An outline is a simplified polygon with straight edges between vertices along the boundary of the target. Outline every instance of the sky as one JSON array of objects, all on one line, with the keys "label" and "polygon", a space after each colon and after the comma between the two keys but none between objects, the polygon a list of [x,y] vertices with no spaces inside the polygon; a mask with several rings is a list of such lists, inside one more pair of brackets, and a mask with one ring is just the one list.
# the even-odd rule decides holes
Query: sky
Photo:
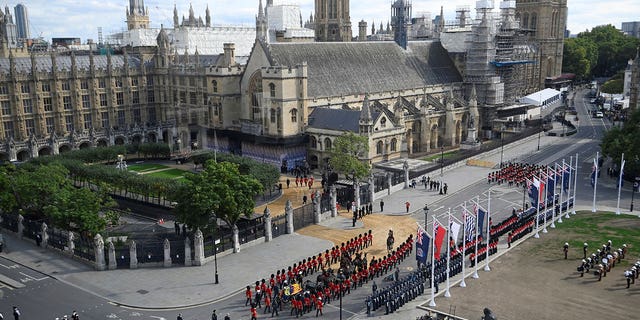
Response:
[{"label": "sky", "polygon": [[[129,0],[6,0],[4,1],[13,15],[13,7],[19,2],[27,6],[32,37],[42,37],[49,42],[52,37],[79,37],[83,43],[88,39],[98,40],[98,27],[102,27],[104,36],[121,31],[125,28],[126,8],[129,4]],[[189,3],[193,5],[196,17],[200,14],[204,21],[204,13],[208,4],[212,17],[212,24],[233,24],[254,25],[258,6],[258,0],[176,0],[172,1],[162,0],[144,0],[145,5],[150,11],[151,27],[172,26],[173,6],[177,5],[179,16],[188,16]],[[640,20],[640,0],[618,0],[614,2],[599,0],[568,0],[569,11],[567,27],[573,35],[599,25],[611,24],[620,30],[622,22]],[[352,0],[351,5],[351,18],[354,35],[357,35],[357,21],[367,20],[369,32],[373,20],[378,28],[381,21],[385,24],[390,18],[390,8],[391,0]],[[455,9],[460,6],[475,7],[475,0],[412,0],[414,17],[418,12],[430,12],[432,18],[440,13],[440,5],[444,7],[445,20],[455,20]],[[305,21],[313,11],[314,0],[274,0],[274,4],[299,4]],[[495,0],[497,8],[501,0]]]}]

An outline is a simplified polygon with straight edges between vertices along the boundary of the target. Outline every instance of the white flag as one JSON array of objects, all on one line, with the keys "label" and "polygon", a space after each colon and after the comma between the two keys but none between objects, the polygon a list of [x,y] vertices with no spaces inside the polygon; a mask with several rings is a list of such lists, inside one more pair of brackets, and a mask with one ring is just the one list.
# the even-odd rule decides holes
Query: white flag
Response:
[{"label": "white flag", "polygon": [[458,236],[461,228],[461,225],[458,223],[454,221],[452,221],[450,225],[450,232],[451,230],[453,240],[457,243]]}]

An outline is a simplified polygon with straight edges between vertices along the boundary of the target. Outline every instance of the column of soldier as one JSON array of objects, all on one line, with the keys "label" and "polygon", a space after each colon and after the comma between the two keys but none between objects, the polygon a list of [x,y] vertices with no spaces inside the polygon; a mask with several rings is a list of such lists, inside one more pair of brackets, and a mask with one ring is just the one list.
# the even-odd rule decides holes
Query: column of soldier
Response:
[{"label": "column of soldier", "polygon": [[507,184],[510,186],[521,186],[525,184],[527,179],[532,180],[532,177],[541,170],[545,170],[548,168],[542,165],[522,163],[509,163],[501,168],[500,170],[489,173],[487,179],[488,183]]},{"label": "column of soldier", "polygon": [[[245,306],[250,305],[252,315],[265,303],[264,313],[271,312],[272,316],[277,316],[287,302],[291,303],[290,315],[295,314],[297,318],[315,309],[317,316],[322,314],[322,308],[324,304],[350,293],[351,289],[355,289],[375,277],[381,276],[390,271],[412,253],[413,243],[412,235],[387,256],[377,259],[373,257],[370,265],[367,269],[366,252],[362,258],[361,251],[372,244],[373,237],[370,229],[367,234],[361,235],[344,243],[316,256],[304,260],[285,269],[279,270],[275,274],[271,274],[268,282],[264,279],[255,282],[254,292],[250,285],[246,287],[245,295],[246,299]],[[309,279],[304,283],[304,277],[313,275],[317,271],[322,271],[317,277],[317,281],[314,286]],[[341,264],[336,275],[330,266],[337,263]],[[301,292],[294,292],[295,285],[300,286]]]},{"label": "column of soldier", "polygon": [[[592,269],[594,270],[594,275],[598,277],[598,281],[602,281],[602,277],[606,277],[607,273],[611,271],[612,268],[623,259],[627,253],[627,245],[623,244],[622,248],[612,249],[612,243],[609,239],[606,244],[603,244],[601,249],[598,249],[588,257],[588,243],[585,242],[583,246],[583,258],[580,265],[576,268],[582,277]],[[566,260],[569,243],[565,243],[563,248]],[[627,271],[625,275],[630,282],[631,278],[631,273],[636,270],[626,270],[630,272],[629,277],[627,277]]]},{"label": "column of soldier", "polygon": [[[400,281],[395,275],[393,284],[381,290],[374,290],[373,294],[367,297],[365,302],[367,307],[367,312],[374,311],[384,306],[385,308],[385,314],[393,313],[405,303],[424,293],[424,282],[431,279],[431,262],[420,266],[419,270],[411,273]],[[462,271],[463,256],[462,255],[462,243],[457,249],[453,243],[449,243],[452,247],[451,252],[449,276],[451,277],[456,275]],[[447,276],[446,269],[447,265],[445,252],[435,261],[434,272],[435,276],[434,281],[434,286],[437,293],[439,284],[445,281]]]}]

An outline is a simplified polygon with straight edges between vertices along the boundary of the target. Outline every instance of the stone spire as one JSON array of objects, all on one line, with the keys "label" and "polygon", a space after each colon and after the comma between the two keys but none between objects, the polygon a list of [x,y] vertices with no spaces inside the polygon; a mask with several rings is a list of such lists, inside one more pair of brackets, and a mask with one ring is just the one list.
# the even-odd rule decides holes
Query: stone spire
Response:
[{"label": "stone spire", "polygon": [[359,122],[359,134],[368,134],[372,133],[373,121],[371,114],[370,105],[369,95],[365,93],[363,104],[360,115]]},{"label": "stone spire", "polygon": [[258,14],[256,18],[256,39],[266,41],[268,36],[267,19],[265,12],[263,8],[262,0],[260,0],[259,3]]},{"label": "stone spire", "polygon": [[177,8],[175,4],[174,5],[173,16],[173,20],[174,28],[178,28],[179,26],[179,20]]},{"label": "stone spire", "polygon": [[211,19],[210,10],[207,3],[206,12],[205,20],[206,24],[206,27],[211,27]]}]

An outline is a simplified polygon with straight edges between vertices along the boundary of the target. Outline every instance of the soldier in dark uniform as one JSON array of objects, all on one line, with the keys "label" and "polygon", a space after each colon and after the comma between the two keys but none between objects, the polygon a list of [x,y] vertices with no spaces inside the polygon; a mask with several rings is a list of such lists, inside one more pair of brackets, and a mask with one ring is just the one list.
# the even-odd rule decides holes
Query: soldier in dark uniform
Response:
[{"label": "soldier in dark uniform", "polygon": [[624,273],[624,275],[626,279],[627,286],[625,287],[628,289],[630,287],[632,275],[632,272],[628,270],[627,269]]},{"label": "soldier in dark uniform", "polygon": [[588,243],[585,242],[583,245],[583,259],[587,259]]},{"label": "soldier in dark uniform", "polygon": [[567,259],[569,245],[566,241],[563,247],[564,257],[564,259]]}]

